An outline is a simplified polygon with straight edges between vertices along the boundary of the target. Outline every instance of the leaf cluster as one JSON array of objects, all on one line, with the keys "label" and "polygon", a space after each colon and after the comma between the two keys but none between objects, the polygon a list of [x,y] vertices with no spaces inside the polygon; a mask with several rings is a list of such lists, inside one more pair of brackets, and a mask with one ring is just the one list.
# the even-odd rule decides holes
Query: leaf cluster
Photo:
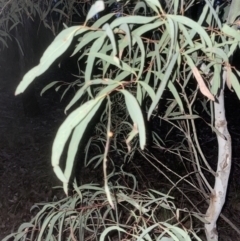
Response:
[{"label": "leaf cluster", "polygon": [[[94,4],[87,15],[84,25],[69,27],[61,32],[47,49],[40,60],[40,63],[26,74],[16,90],[16,94],[23,92],[32,81],[47,70],[55,60],[65,52],[71,45],[73,39],[78,39],[72,55],[79,55],[79,65],[84,75],[84,82],[66,108],[66,112],[86,95],[88,100],[70,113],[59,129],[53,144],[52,153],[52,163],[55,172],[64,185],[65,193],[67,189],[74,164],[74,160],[78,146],[82,139],[84,131],[105,100],[106,102],[102,117],[105,121],[105,148],[103,157],[104,169],[105,170],[112,136],[116,131],[115,121],[117,116],[112,115],[111,102],[117,100],[112,97],[117,93],[124,97],[127,112],[131,120],[127,125],[132,127],[125,138],[128,150],[132,149],[130,143],[139,133],[139,143],[142,150],[146,143],[146,129],[144,121],[144,111],[147,115],[147,119],[155,115],[164,91],[169,90],[173,98],[168,104],[164,118],[184,119],[195,118],[185,107],[185,102],[192,104],[199,89],[203,95],[212,101],[216,100],[221,83],[221,70],[226,67],[230,77],[227,82],[229,87],[233,87],[239,95],[239,84],[236,80],[235,74],[239,75],[239,72],[233,72],[229,63],[229,59],[235,49],[239,44],[239,39],[237,31],[220,22],[218,16],[208,0],[197,23],[181,13],[191,6],[192,1],[187,2],[185,6],[181,5],[179,1],[167,2],[162,7],[161,2],[157,1],[143,1],[137,2],[133,10],[132,14],[117,18],[113,12],[105,15],[89,26],[89,20],[99,12],[104,10],[104,2],[98,1]],[[179,87],[185,94],[192,77],[197,80],[198,88],[188,96],[180,96]],[[66,167],[63,172],[59,166],[59,159],[70,138],[66,163]],[[147,12],[151,11],[151,16],[145,16],[142,8]],[[203,27],[205,19],[209,27]],[[147,99],[150,106],[145,105]],[[217,27],[212,29],[212,24]],[[45,90],[52,86],[51,83]],[[82,61],[85,57],[86,62]]]},{"label": "leaf cluster", "polygon": [[79,187],[75,186],[76,194],[71,197],[67,197],[61,200],[45,204],[35,204],[30,211],[39,210],[34,218],[28,223],[24,223],[19,227],[18,232],[9,235],[2,240],[6,241],[12,238],[17,241],[22,240],[102,240],[110,239],[127,240],[178,240],[200,240],[197,234],[198,230],[184,228],[184,223],[191,222],[194,217],[203,221],[203,217],[197,213],[191,213],[186,210],[177,209],[174,204],[171,197],[153,190],[149,190],[145,192],[139,192],[135,189],[129,189],[120,185],[112,187],[111,191],[115,193],[114,202],[117,209],[112,210],[111,206],[106,198],[104,189],[92,184],[86,184]]}]

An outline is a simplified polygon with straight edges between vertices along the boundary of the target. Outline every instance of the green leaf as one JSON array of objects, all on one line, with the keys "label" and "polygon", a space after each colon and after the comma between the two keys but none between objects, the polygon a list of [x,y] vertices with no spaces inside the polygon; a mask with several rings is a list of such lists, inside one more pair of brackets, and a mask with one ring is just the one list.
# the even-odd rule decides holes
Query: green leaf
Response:
[{"label": "green leaf", "polygon": [[141,86],[138,84],[137,85],[137,97],[136,97],[138,102],[140,106],[142,105],[142,101],[143,99]]},{"label": "green leaf", "polygon": [[105,33],[103,36],[99,38],[95,41],[90,49],[90,53],[87,60],[87,64],[85,74],[85,82],[91,80],[91,78],[93,70],[93,66],[95,59],[95,54],[97,54],[97,53],[100,49],[104,43],[104,42],[106,35]]},{"label": "green leaf", "polygon": [[168,87],[171,92],[172,93],[174,97],[177,102],[178,105],[180,109],[180,112],[184,113],[183,112],[184,110],[182,101],[177,90],[171,81],[168,82]]},{"label": "green leaf", "polygon": [[101,25],[107,22],[109,22],[107,21],[115,15],[115,13],[111,13],[106,15],[105,15],[99,19],[95,22],[94,23],[92,26],[92,28],[100,28]]},{"label": "green leaf", "polygon": [[59,34],[46,50],[40,60],[40,63],[25,74],[22,80],[18,86],[16,90],[15,95],[17,95],[25,91],[25,90],[32,82],[35,78],[45,72],[56,59],[60,56],[67,50],[70,45],[75,34],[81,27],[77,26],[75,26],[64,30]]},{"label": "green leaf", "polygon": [[107,240],[107,236],[108,238],[107,234],[110,232],[115,231],[127,233],[126,231],[118,226],[110,226],[112,227],[108,227],[101,233],[100,240],[101,241]]},{"label": "green leaf", "polygon": [[114,56],[110,56],[105,54],[99,53],[91,53],[90,51],[89,56],[99,57],[97,58],[99,58],[114,65],[123,70],[128,71],[133,74],[136,75],[135,71],[126,63],[125,62],[120,60],[118,57]]},{"label": "green leaf", "polygon": [[146,143],[146,131],[143,117],[141,109],[136,99],[131,93],[126,90],[120,90],[120,92],[124,94],[126,105],[130,116],[136,126],[137,130],[139,132],[140,142],[140,146],[143,150]]},{"label": "green leaf", "polygon": [[142,87],[148,94],[152,100],[153,102],[156,97],[155,93],[153,89],[154,88],[152,88],[144,81],[138,81],[137,83],[142,86]]},{"label": "green leaf", "polygon": [[142,227],[142,231],[143,231],[139,237],[138,237],[137,241],[140,241],[145,240],[143,239],[147,237],[145,236],[149,236],[149,232],[150,234],[152,230],[159,226],[159,223],[156,223],[144,229]]},{"label": "green leaf", "polygon": [[165,112],[165,114],[163,118],[165,119],[168,118],[169,114],[170,116],[172,112],[173,111],[177,104],[177,101],[175,100],[173,100],[171,104],[170,104]]},{"label": "green leaf", "polygon": [[119,18],[115,19],[110,25],[111,28],[113,29],[118,26],[120,26],[120,25],[125,23],[128,24],[146,24],[155,20],[159,17],[157,16],[152,17],[136,16],[127,16],[129,17]]},{"label": "green leaf", "polygon": [[[220,30],[222,26],[219,16],[216,11],[213,7],[213,5],[210,1],[206,1],[206,5],[208,5],[209,10],[210,10],[207,15],[208,18],[211,18],[213,16],[216,23],[217,23],[217,26]],[[211,25],[212,23],[212,21],[209,21],[208,24]]]},{"label": "green leaf", "polygon": [[50,216],[46,217],[43,222],[41,226],[41,229],[39,235],[38,233],[38,237],[37,241],[41,241],[43,236],[44,232],[49,224],[50,221],[56,213],[51,213]]},{"label": "green leaf", "polygon": [[145,50],[144,45],[141,38],[139,36],[135,35],[133,35],[133,45],[135,41],[137,42],[139,49],[140,47],[141,53],[140,52],[141,59],[141,63],[140,67],[136,81],[140,80],[138,79],[141,78],[144,68],[145,60]]},{"label": "green leaf", "polygon": [[198,33],[205,41],[208,47],[212,47],[212,42],[209,36],[202,26],[198,24],[198,23],[187,17],[178,15],[167,15],[167,17],[172,19],[177,22],[181,23],[187,26],[192,29],[194,29],[194,31],[198,32]]},{"label": "green leaf", "polygon": [[62,215],[64,215],[64,213],[60,211],[60,212],[53,213],[55,214],[51,219],[48,225],[48,234],[45,240],[47,240],[45,241],[51,240],[51,236],[52,236],[57,225],[56,226],[56,222],[58,223]]},{"label": "green leaf", "polygon": [[60,158],[68,139],[71,135],[72,131],[80,122],[84,120],[84,119],[92,109],[100,100],[101,102],[101,98],[96,98],[85,103],[70,114],[59,128],[55,138],[54,141],[52,149],[52,165],[54,169],[54,171],[58,177],[63,183],[67,183],[68,182],[64,175],[59,167],[59,162]]},{"label": "green leaf", "polygon": [[223,26],[221,30],[221,31],[227,35],[232,37],[238,41],[240,41],[240,35],[239,31],[238,31],[234,29],[228,25],[227,24],[223,24]]},{"label": "green leaf", "polygon": [[121,82],[117,82],[117,83],[109,85],[101,90],[101,91],[96,95],[100,97],[104,95],[107,95],[116,89],[122,84]]},{"label": "green leaf", "polygon": [[214,47],[209,48],[203,49],[201,50],[205,53],[208,52],[218,55],[223,61],[228,62],[228,57],[227,55],[222,49]]},{"label": "green leaf", "polygon": [[128,44],[129,50],[129,59],[131,59],[131,49],[132,41],[132,37],[129,27],[126,23],[123,24],[118,28],[124,31],[126,35],[123,40],[123,42],[126,42],[121,44],[119,44],[119,48],[120,54],[122,53],[124,48],[125,48],[125,44]]},{"label": "green leaf", "polygon": [[77,44],[74,51],[71,56],[73,56],[79,52],[83,47],[87,45],[92,41],[95,39],[100,37],[104,35],[104,32],[102,31],[98,31],[94,32],[89,32],[84,35],[80,40],[79,44]]},{"label": "green leaf", "polygon": [[34,225],[31,223],[23,223],[23,225],[22,223],[18,229],[18,232],[25,231],[25,229],[32,228],[34,228]]},{"label": "green leaf", "polygon": [[65,113],[80,99],[86,91],[91,85],[99,85],[97,84],[111,85],[116,83],[116,81],[109,79],[94,79],[96,80],[87,81],[76,93],[73,98],[67,106],[64,111]]},{"label": "green leaf", "polygon": [[159,10],[157,9],[160,9],[162,13],[163,11],[160,4],[158,0],[146,0],[146,2],[152,10],[154,10],[159,16]]},{"label": "green leaf", "polygon": [[133,12],[134,15],[136,11],[137,13],[137,9],[138,11],[141,7],[142,9],[143,7],[144,13],[146,16],[146,11],[147,7],[146,9],[146,3],[141,1],[140,2],[138,1],[135,6]]},{"label": "green leaf", "polygon": [[229,12],[227,22],[229,24],[233,24],[233,23],[240,14],[240,2],[237,0],[233,1],[231,2],[233,3],[231,3]]},{"label": "green leaf", "polygon": [[131,73],[127,71],[122,71],[121,73],[116,76],[114,80],[117,81],[123,81],[127,79],[125,78],[131,74]]},{"label": "green leaf", "polygon": [[113,31],[112,30],[110,27],[110,26],[107,22],[103,27],[102,29],[106,31],[106,33],[110,40],[113,51],[112,55],[115,56],[117,55],[117,50],[116,43]]},{"label": "green leaf", "polygon": [[156,94],[156,98],[155,99],[152,103],[149,109],[148,116],[148,120],[149,120],[151,115],[157,104],[158,104],[163,92],[164,91],[169,80],[170,76],[172,73],[174,67],[176,63],[179,53],[175,53],[172,57],[170,62],[167,68],[165,73],[164,74],[163,80],[161,82]]},{"label": "green leaf", "polygon": [[132,35],[136,35],[141,36],[145,33],[150,31],[156,29],[165,23],[164,21],[157,20],[156,22],[148,24],[145,24],[139,27],[132,31]]},{"label": "green leaf", "polygon": [[190,49],[194,48],[194,42],[193,44],[192,39],[189,33],[183,24],[179,23],[179,25],[178,25],[181,32],[182,30],[182,34],[181,36],[187,41],[183,44],[183,48],[185,48],[187,44],[188,45],[190,46]]},{"label": "green leaf", "polygon": [[43,93],[47,91],[47,90],[51,88],[58,83],[61,83],[61,81],[54,81],[48,84],[48,85],[43,88],[40,94],[42,96]]},{"label": "green leaf", "polygon": [[166,26],[170,36],[171,40],[171,44],[169,48],[168,57],[166,65],[167,66],[171,58],[173,52],[176,52],[176,47],[178,35],[178,24],[170,18],[168,18],[168,25],[166,22]]},{"label": "green leaf", "polygon": [[67,157],[66,166],[64,173],[64,175],[68,181],[69,181],[73,168],[73,166],[75,158],[78,148],[78,146],[81,141],[83,135],[86,129],[86,128],[92,119],[96,112],[99,108],[103,100],[103,97],[101,100],[97,102],[97,103],[89,112],[85,117],[83,121],[81,121],[79,125],[77,125],[73,132],[70,143],[68,149]]}]

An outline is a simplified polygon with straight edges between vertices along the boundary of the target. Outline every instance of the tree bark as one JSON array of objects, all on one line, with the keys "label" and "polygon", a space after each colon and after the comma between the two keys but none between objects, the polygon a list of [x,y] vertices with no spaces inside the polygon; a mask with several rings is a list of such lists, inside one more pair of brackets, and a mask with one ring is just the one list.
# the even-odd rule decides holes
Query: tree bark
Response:
[{"label": "tree bark", "polygon": [[227,73],[224,69],[223,76],[223,86],[221,90],[219,95],[218,102],[214,102],[215,123],[215,127],[219,133],[217,136],[218,144],[218,161],[217,170],[215,176],[215,183],[214,188],[210,196],[210,204],[206,214],[207,215],[206,219],[209,223],[205,225],[205,229],[206,235],[208,241],[218,241],[218,235],[216,222],[220,214],[225,201],[228,184],[229,177],[231,168],[232,152],[232,148],[231,137],[228,130],[226,118],[225,114],[224,97],[224,91]]}]

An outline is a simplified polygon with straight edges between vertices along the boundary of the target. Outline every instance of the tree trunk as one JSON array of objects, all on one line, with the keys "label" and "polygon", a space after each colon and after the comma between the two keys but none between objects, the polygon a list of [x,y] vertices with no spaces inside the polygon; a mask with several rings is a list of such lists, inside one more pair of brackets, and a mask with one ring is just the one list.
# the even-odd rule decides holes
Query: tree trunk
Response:
[{"label": "tree trunk", "polygon": [[216,223],[225,202],[226,195],[231,166],[232,152],[232,148],[231,137],[228,131],[226,117],[225,117],[224,94],[224,90],[227,72],[226,69],[223,73],[223,86],[220,92],[220,94],[218,99],[219,103],[215,102],[214,101],[215,123],[215,127],[219,133],[217,136],[218,144],[218,161],[217,170],[215,176],[215,185],[210,196],[210,204],[206,214],[207,215],[206,219],[209,223],[205,225],[205,230],[208,241],[218,241],[218,235]]}]

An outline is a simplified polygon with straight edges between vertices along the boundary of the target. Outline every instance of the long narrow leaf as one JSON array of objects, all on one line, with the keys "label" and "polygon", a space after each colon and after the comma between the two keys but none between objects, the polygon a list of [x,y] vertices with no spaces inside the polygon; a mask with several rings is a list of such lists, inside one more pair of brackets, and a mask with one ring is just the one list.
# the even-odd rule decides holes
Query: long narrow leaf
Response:
[{"label": "long narrow leaf", "polygon": [[131,118],[136,126],[139,133],[140,141],[140,145],[141,149],[144,149],[146,142],[146,131],[143,117],[142,112],[138,103],[135,97],[129,92],[125,90],[120,90],[122,94],[123,92],[125,99],[125,100],[129,114],[131,117]]},{"label": "long narrow leaf", "polygon": [[17,95],[25,91],[25,90],[32,82],[35,78],[45,72],[55,60],[65,52],[70,45],[75,34],[81,27],[77,26],[75,26],[64,30],[59,34],[46,50],[40,60],[40,63],[25,74],[22,80],[18,86],[16,90],[15,95]]},{"label": "long narrow leaf", "polygon": [[52,164],[54,171],[58,177],[63,183],[67,183],[68,181],[64,175],[59,167],[59,161],[65,145],[66,145],[67,141],[71,134],[73,129],[83,120],[92,109],[101,99],[102,98],[97,98],[87,102],[81,106],[71,113],[60,127],[54,140],[53,146],[52,149]]},{"label": "long narrow leaf", "polygon": [[168,66],[163,78],[162,82],[161,82],[156,94],[156,98],[155,99],[152,103],[149,109],[148,116],[148,120],[149,120],[152,113],[159,101],[162,95],[163,91],[164,91],[169,80],[171,74],[176,63],[179,53],[175,53],[172,58]]}]

